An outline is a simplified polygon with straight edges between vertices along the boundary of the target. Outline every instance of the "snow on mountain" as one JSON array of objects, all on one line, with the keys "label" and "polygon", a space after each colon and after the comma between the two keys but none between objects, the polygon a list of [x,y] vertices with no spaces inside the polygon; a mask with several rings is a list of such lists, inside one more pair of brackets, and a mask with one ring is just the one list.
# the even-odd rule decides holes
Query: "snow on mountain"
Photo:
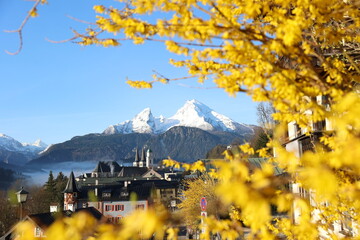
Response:
[{"label": "snow on mountain", "polygon": [[36,141],[33,143],[21,143],[13,138],[4,134],[0,134],[0,148],[2,148],[9,151],[16,152],[32,152],[36,153],[41,151],[47,147],[47,144],[43,143],[40,139]]},{"label": "snow on mountain", "polygon": [[2,147],[9,151],[21,151],[23,149],[23,145],[19,142],[11,137],[0,133],[0,147]]},{"label": "snow on mountain", "polygon": [[55,144],[51,144],[49,145],[41,151],[37,154],[40,155],[46,152],[49,148],[53,146]]},{"label": "snow on mountain", "polygon": [[33,143],[22,143],[22,146],[28,151],[35,152],[37,153],[42,151],[47,148],[47,144],[46,144],[39,139],[37,140]]},{"label": "snow on mountain", "polygon": [[182,126],[199,128],[206,131],[222,131],[244,133],[253,133],[253,129],[247,125],[238,123],[225,116],[214,111],[204,104],[195,100],[191,100],[186,102],[184,106],[177,111],[174,116],[167,118],[161,116],[157,118],[152,115],[150,108],[147,108],[135,116],[132,120],[128,120],[119,124],[109,126],[103,133],[107,134],[124,133],[122,134],[133,133],[146,133],[157,134],[162,133],[175,126]]},{"label": "snow on mountain", "polygon": [[150,108],[146,108],[138,114],[130,121],[129,120],[119,124],[108,127],[104,132],[105,134],[124,133],[130,133],[134,132],[143,133],[152,133],[156,130],[155,127],[155,119],[152,114]]}]

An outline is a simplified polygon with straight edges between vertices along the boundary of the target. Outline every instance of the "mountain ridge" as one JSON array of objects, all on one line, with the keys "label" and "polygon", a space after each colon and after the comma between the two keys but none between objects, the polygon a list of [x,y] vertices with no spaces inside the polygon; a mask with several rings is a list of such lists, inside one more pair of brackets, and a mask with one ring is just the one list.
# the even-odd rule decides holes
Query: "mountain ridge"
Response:
[{"label": "mountain ridge", "polygon": [[247,140],[250,136],[244,136],[236,133],[224,132],[210,132],[197,128],[176,126],[163,133],[157,135],[145,133],[113,134],[109,135],[101,134],[91,134],[75,137],[63,143],[53,145],[39,157],[29,162],[28,164],[40,165],[64,162],[99,161],[112,160],[127,163],[131,163],[135,155],[134,150],[136,147],[141,148],[144,146],[151,148],[157,161],[170,157],[180,161],[188,162],[205,157],[207,152],[215,146],[219,144],[230,144],[235,141],[237,142]]},{"label": "mountain ridge", "polygon": [[136,115],[131,120],[127,120],[118,124],[111,125],[102,132],[107,135],[120,133],[125,134],[137,132],[138,133],[143,133],[160,134],[165,132],[174,126],[195,127],[207,131],[222,131],[238,133],[242,134],[247,133],[253,133],[253,129],[251,126],[237,122],[221,114],[216,112],[204,104],[194,99],[186,102],[181,108],[177,110],[175,114],[169,118],[166,118],[162,116],[158,117],[153,116],[150,108],[146,108]]},{"label": "mountain ridge", "polygon": [[172,117],[166,118],[162,116],[158,117],[154,117],[150,108],[146,108],[135,116],[133,119],[125,121],[119,124],[109,126],[101,133],[95,133],[82,136],[76,136],[62,143],[54,144],[48,146],[39,140],[32,144],[23,144],[3,134],[0,134],[0,161],[22,165],[26,163],[31,164],[47,164],[71,161],[79,162],[86,161],[112,160],[126,162],[131,162],[134,154],[134,148],[146,146],[151,148],[158,160],[166,158],[169,156],[180,161],[192,161],[197,159],[206,157],[206,153],[218,144],[230,144],[233,142],[242,142],[249,139],[257,126],[243,124],[236,122],[229,118],[221,114],[216,112],[204,104],[196,100],[188,100]]},{"label": "mountain ridge", "polygon": [[48,146],[40,140],[41,139],[37,140],[33,143],[21,143],[13,138],[5,134],[0,133],[0,162],[9,163],[19,165],[23,165],[27,162],[34,158],[42,151]]}]

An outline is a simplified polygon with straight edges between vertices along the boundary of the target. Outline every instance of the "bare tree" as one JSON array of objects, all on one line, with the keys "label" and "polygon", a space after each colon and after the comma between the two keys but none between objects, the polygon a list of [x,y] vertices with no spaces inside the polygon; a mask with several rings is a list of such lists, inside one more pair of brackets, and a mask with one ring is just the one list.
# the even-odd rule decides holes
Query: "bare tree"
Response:
[{"label": "bare tree", "polygon": [[263,128],[266,133],[271,133],[274,128],[276,124],[276,121],[274,120],[272,115],[275,113],[275,108],[269,103],[264,103],[262,102],[257,105],[257,115],[258,119],[257,120],[259,125]]}]

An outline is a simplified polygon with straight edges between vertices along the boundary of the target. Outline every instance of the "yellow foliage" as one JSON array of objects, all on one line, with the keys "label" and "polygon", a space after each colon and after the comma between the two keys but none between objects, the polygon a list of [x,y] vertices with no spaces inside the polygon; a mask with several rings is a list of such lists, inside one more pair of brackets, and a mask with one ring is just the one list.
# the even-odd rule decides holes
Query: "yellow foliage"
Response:
[{"label": "yellow foliage", "polygon": [[[191,77],[196,77],[200,83],[212,79],[217,86],[233,96],[244,91],[256,101],[269,101],[277,111],[273,116],[279,123],[273,139],[266,147],[274,149],[276,155],[269,164],[264,164],[260,167],[254,167],[246,159],[255,152],[248,144],[224,152],[226,160],[214,162],[216,169],[210,175],[216,177],[216,186],[213,190],[215,199],[221,199],[221,206],[231,210],[231,221],[211,217],[207,218],[207,230],[202,237],[208,238],[210,233],[220,233],[223,238],[234,239],[242,234],[242,223],[250,228],[250,239],[276,239],[284,235],[287,239],[304,239],[337,238],[334,232],[334,223],[351,222],[351,228],[359,231],[360,194],[360,99],[359,94],[360,72],[358,59],[360,18],[360,1],[330,0],[295,0],[219,0],[215,1],[205,0],[121,0],[118,7],[95,6],[94,10],[102,16],[97,16],[97,30],[88,30],[88,36],[81,36],[80,45],[118,46],[120,39],[101,38],[102,34],[113,34],[140,44],[150,41],[163,42],[169,51],[181,56],[179,60],[173,59],[169,62],[176,67],[185,67]],[[151,210],[147,212],[136,212],[124,220],[119,228],[101,225],[91,239],[129,239],[150,238],[154,232],[160,239],[167,227],[162,216]],[[331,122],[332,129],[324,133],[319,144],[314,144],[313,152],[298,154],[287,151],[283,145],[288,139],[284,130],[288,123],[297,122],[310,138],[314,123],[321,121]],[[70,236],[75,239],[86,232],[82,224],[74,223],[74,227],[68,227],[69,220],[54,224],[54,230],[50,230],[48,235],[58,239]],[[167,158],[165,165],[192,171],[206,171],[205,165],[202,161],[191,164],[182,164]],[[126,81],[131,86],[137,88],[151,88],[155,82],[167,83],[170,79],[155,77],[153,81]],[[273,207],[287,216],[275,220],[271,211]],[[303,189],[301,193],[285,187],[295,183]],[[156,21],[147,21],[146,13],[156,16],[165,16]],[[275,176],[274,166],[280,167],[286,173],[281,176]],[[316,97],[326,97],[328,104],[318,104]],[[169,228],[168,233],[170,238],[176,238],[176,230]],[[268,156],[266,148],[258,151],[260,156]],[[291,217],[298,214],[296,222]],[[77,221],[87,221],[78,216]],[[29,15],[36,16],[36,10]],[[194,189],[204,192],[194,185]]]},{"label": "yellow foliage", "polygon": [[33,8],[29,13],[30,16],[33,17],[37,17],[38,16],[37,9],[35,8]]},{"label": "yellow foliage", "polygon": [[180,198],[181,202],[178,206],[184,219],[184,223],[194,229],[200,225],[201,208],[200,207],[200,198],[205,197],[207,201],[207,214],[219,217],[225,211],[222,208],[221,210],[219,197],[215,195],[216,180],[207,175],[203,175],[197,179],[190,179],[184,182],[185,190],[180,192]]}]

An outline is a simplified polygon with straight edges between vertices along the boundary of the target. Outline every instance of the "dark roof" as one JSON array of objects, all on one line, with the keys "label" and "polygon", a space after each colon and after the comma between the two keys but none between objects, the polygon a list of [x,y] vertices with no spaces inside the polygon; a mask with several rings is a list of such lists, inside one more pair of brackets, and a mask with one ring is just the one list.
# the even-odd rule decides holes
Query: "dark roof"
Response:
[{"label": "dark roof", "polygon": [[21,190],[15,193],[18,194],[29,194],[29,192],[27,192],[27,191],[22,188],[24,187],[21,187]]},{"label": "dark roof", "polygon": [[137,195],[137,199],[142,200],[146,200],[151,198],[151,194],[153,189],[163,189],[178,188],[180,182],[161,180],[136,180],[134,181],[128,181],[131,182],[127,184],[127,187],[124,186],[124,182],[119,182],[115,184],[109,185],[85,185],[81,187],[81,193],[79,193],[78,198],[80,200],[88,200],[90,192],[94,192],[95,188],[97,188],[97,199],[100,201],[129,201],[131,193],[135,193]]},{"label": "dark roof", "polygon": [[93,171],[93,173],[113,173],[118,172],[122,169],[116,161],[106,161],[108,162],[99,161],[96,167]]},{"label": "dark roof", "polygon": [[153,181],[153,183],[155,187],[155,188],[160,189],[161,189],[178,188],[179,186],[179,182],[175,181],[159,180],[155,181]]},{"label": "dark roof", "polygon": [[160,174],[160,175],[164,176],[166,172],[167,173],[177,173],[181,172],[170,168],[154,168],[153,170]]},{"label": "dark roof", "polygon": [[[36,214],[29,215],[24,219],[30,219],[38,226],[43,229],[45,229],[49,227],[56,219],[63,217],[69,217],[74,214],[74,212],[67,210],[68,211],[58,212],[51,212]],[[91,216],[100,221],[103,216],[96,208],[92,207],[87,207],[89,208],[76,209],[75,213],[81,212],[85,212],[89,214]]]},{"label": "dark roof", "polygon": [[148,171],[148,168],[144,167],[122,167],[121,171],[119,172],[118,177],[140,177]]},{"label": "dark roof", "polygon": [[55,221],[56,217],[55,218],[56,212],[52,213],[49,212],[47,213],[33,214],[28,216],[34,223],[40,227],[40,228],[45,229],[48,227]]},{"label": "dark roof", "polygon": [[74,174],[75,173],[71,172],[70,176],[64,191],[62,192],[67,193],[69,193],[80,192],[77,187],[75,179]]},{"label": "dark roof", "polygon": [[[262,164],[266,163],[270,159],[266,158],[248,158],[249,163],[257,168],[262,168]],[[284,171],[280,168],[274,163],[270,163],[273,164],[274,168],[274,175],[279,175],[283,174]]]},{"label": "dark roof", "polygon": [[103,170],[107,170],[102,168],[106,167],[102,165],[104,165],[103,162],[99,161],[96,167],[93,171],[95,173],[101,173],[105,171]]},{"label": "dark roof", "polygon": [[[137,199],[142,200],[148,200],[151,196],[151,191],[154,185],[148,184],[135,184],[134,185],[132,181],[127,187],[124,187],[124,183],[120,183],[112,185],[98,185],[84,186],[81,188],[81,192],[78,197],[79,200],[87,200],[90,192],[94,192],[94,189],[97,188],[97,199],[100,201],[129,201],[131,193],[135,193],[137,195]],[[104,196],[103,193],[107,193]],[[110,196],[107,194],[110,193]],[[133,181],[136,182],[138,181]]]},{"label": "dark roof", "polygon": [[101,220],[103,216],[96,208],[92,207],[86,207],[88,208],[83,208],[77,209],[76,208],[75,213],[80,212],[84,212],[88,214],[98,220]]}]

